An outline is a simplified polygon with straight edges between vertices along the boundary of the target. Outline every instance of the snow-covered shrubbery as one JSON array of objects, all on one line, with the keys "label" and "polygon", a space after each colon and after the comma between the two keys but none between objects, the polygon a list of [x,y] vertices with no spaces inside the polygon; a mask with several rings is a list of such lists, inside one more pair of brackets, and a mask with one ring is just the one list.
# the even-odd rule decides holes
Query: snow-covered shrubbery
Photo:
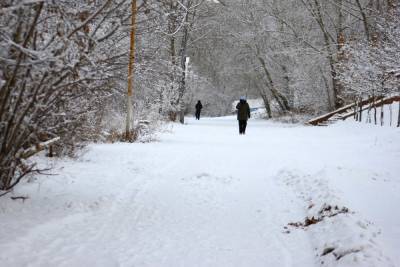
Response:
[{"label": "snow-covered shrubbery", "polygon": [[[32,1],[24,2],[7,0],[0,2],[0,190],[9,190],[27,173],[33,170],[32,165],[23,163],[25,150],[36,146],[42,142],[54,139],[59,141],[52,146],[55,153],[72,155],[81,144],[88,141],[106,140],[112,131],[121,136],[127,107],[126,97],[128,56],[130,39],[131,1],[86,1],[80,0],[69,2]],[[186,56],[187,38],[192,30],[184,22],[192,23],[196,16],[188,16],[188,7],[192,5],[191,13],[200,5],[193,5],[196,1],[167,4],[161,1],[148,3],[144,1],[137,6],[136,43],[134,69],[134,130],[135,140],[153,140],[152,134],[163,119],[175,120],[179,112],[190,100],[186,94],[183,66]],[[150,122],[143,127],[143,121]],[[188,78],[187,85],[193,81]],[[144,136],[137,136],[140,131]]]},{"label": "snow-covered shrubbery", "polygon": [[400,67],[400,29],[398,21],[400,14],[400,6],[389,15],[383,16],[375,22],[376,32],[372,35],[371,40],[360,41],[360,40],[351,41],[343,47],[342,52],[345,59],[337,64],[340,80],[345,89],[344,94],[347,99],[365,98],[371,96],[399,94],[400,90],[399,84],[400,80],[400,75],[398,74]]},{"label": "snow-covered shrubbery", "polygon": [[24,164],[25,150],[42,142],[57,137],[61,138],[56,147],[58,153],[72,153],[78,142],[93,139],[97,132],[106,103],[112,95],[115,72],[109,70],[117,67],[109,60],[119,53],[117,45],[109,39],[115,30],[111,25],[121,25],[124,19],[104,20],[107,16],[118,13],[122,15],[126,13],[122,6],[106,3],[93,5],[81,2],[67,3],[42,2],[16,3],[12,0],[0,3],[0,57],[1,67],[0,116],[0,190],[9,190],[27,173],[34,170],[32,165]]},{"label": "snow-covered shrubbery", "polygon": [[[110,124],[122,129],[120,119],[125,119],[126,105],[126,80],[128,60],[129,40],[131,9],[131,1],[63,1],[59,2],[39,1],[30,1],[26,2],[5,0],[0,2],[0,190],[9,190],[27,173],[34,170],[32,164],[24,163],[27,149],[41,149],[38,144],[54,139],[53,152],[60,155],[72,155],[81,144],[88,141],[104,140],[107,132],[113,128],[106,123],[112,113],[114,121]],[[164,16],[159,16],[159,12],[164,12],[162,3],[147,4],[143,3],[138,9],[137,15],[139,20],[136,53],[140,54],[135,60],[134,93],[135,121],[150,120],[152,128],[160,120],[179,110],[178,101],[178,83],[181,72],[178,64],[172,64],[168,40],[163,31],[167,24]],[[177,7],[177,28],[179,20],[185,13],[182,7]],[[179,57],[177,53],[172,62],[178,62]],[[177,43],[176,50],[180,49]]]}]

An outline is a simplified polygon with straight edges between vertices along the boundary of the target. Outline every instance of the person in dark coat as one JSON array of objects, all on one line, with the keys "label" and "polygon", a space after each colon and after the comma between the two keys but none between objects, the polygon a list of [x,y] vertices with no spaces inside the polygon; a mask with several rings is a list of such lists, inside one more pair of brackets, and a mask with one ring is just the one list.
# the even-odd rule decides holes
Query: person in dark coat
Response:
[{"label": "person in dark coat", "polygon": [[203,107],[200,100],[198,100],[197,104],[195,106],[196,111],[195,116],[197,120],[200,120],[200,116],[201,110]]},{"label": "person in dark coat", "polygon": [[245,97],[241,97],[239,102],[236,107],[237,111],[237,117],[239,124],[239,133],[241,134],[245,134],[247,123],[247,121],[250,117],[250,108],[248,103],[247,102]]}]

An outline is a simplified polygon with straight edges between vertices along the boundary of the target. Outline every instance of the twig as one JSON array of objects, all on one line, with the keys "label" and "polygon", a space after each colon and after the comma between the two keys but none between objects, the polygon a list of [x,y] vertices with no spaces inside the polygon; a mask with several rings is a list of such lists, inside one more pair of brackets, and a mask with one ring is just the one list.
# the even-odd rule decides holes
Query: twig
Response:
[{"label": "twig", "polygon": [[0,197],[4,196],[12,191],[10,190],[8,190],[0,194]]},{"label": "twig", "polygon": [[14,196],[16,197],[12,196],[14,197],[9,197],[13,200],[17,200],[21,199],[23,202],[28,199],[30,198],[27,196]]}]

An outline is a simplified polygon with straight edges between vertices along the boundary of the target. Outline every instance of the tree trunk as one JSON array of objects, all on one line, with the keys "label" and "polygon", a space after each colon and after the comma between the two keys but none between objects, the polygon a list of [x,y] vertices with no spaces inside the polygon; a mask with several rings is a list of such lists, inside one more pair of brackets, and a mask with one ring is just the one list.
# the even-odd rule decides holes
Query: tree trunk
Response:
[{"label": "tree trunk", "polygon": [[[181,42],[180,51],[179,53],[180,59],[181,74],[178,91],[178,99],[177,104],[179,104],[179,117],[180,123],[184,124],[185,107],[184,98],[183,100],[186,90],[186,68],[187,62],[186,64],[187,56],[187,50],[189,35],[189,15],[190,15],[189,11],[190,7],[191,9],[192,1],[187,1],[186,9],[187,11],[185,18],[183,29],[183,34]],[[195,13],[193,13],[193,20],[195,16]]]},{"label": "tree trunk", "polygon": [[374,103],[373,101],[374,109],[374,124],[377,125],[377,110],[375,104],[376,99],[374,95]]},{"label": "tree trunk", "polygon": [[368,23],[366,14],[365,13],[360,2],[360,0],[356,0],[356,3],[359,9],[360,13],[361,14],[364,27],[364,29],[367,41],[369,42],[370,40],[370,32]]},{"label": "tree trunk", "polygon": [[275,99],[283,112],[290,111],[290,109],[287,98],[277,91],[273,82],[272,77],[269,71],[263,58],[259,56],[258,55],[258,59],[262,66],[268,82],[268,87],[270,88],[272,95]]},{"label": "tree trunk", "polygon": [[354,113],[354,117],[355,121],[358,121],[358,113],[357,109],[358,105],[357,99],[356,98],[354,105],[353,111]]},{"label": "tree trunk", "polygon": [[[374,101],[370,102],[368,112],[368,123],[372,123],[371,113],[373,105],[374,102],[372,102]],[[369,98],[371,98],[370,96]]]},{"label": "tree trunk", "polygon": [[[177,68],[176,42],[176,37],[175,32],[178,26],[177,25],[177,17],[175,13],[176,11],[177,13],[177,5],[179,5],[172,0],[170,0],[169,4],[169,8],[168,13],[169,11],[168,22],[168,32],[170,37],[169,44],[169,48],[171,63],[174,69],[169,75],[170,77],[170,91],[172,92],[174,91],[175,81],[176,81],[175,68]],[[177,114],[176,111],[170,110],[168,112],[168,117],[170,121],[176,121]],[[176,104],[177,105],[178,103],[178,99]]]},{"label": "tree trunk", "polygon": [[127,103],[127,113],[126,122],[125,137],[128,142],[131,138],[130,139],[131,128],[131,123],[133,120],[132,96],[133,92],[133,73],[134,69],[135,51],[135,44],[136,22],[136,15],[137,11],[136,0],[132,0],[131,9],[131,23],[130,40],[130,44],[128,72],[128,80]]},{"label": "tree trunk", "polygon": [[399,102],[398,114],[398,118],[397,127],[400,127],[400,100]]},{"label": "tree trunk", "polygon": [[[182,39],[180,55],[181,59],[180,66],[182,71],[181,72],[181,78],[179,84],[179,90],[178,88],[179,96],[178,100],[179,102],[179,119],[180,123],[184,124],[185,103],[184,102],[183,98],[186,90],[186,66],[187,44],[189,33],[188,28],[188,24],[184,29],[184,34]],[[188,21],[186,19],[186,25]]]},{"label": "tree trunk", "polygon": [[329,111],[333,110],[334,108],[334,103],[332,103],[332,98],[331,96],[329,84],[327,79],[324,73],[320,67],[320,72],[323,79],[326,91],[327,96],[327,100]]},{"label": "tree trunk", "polygon": [[268,118],[272,118],[271,108],[270,105],[269,100],[266,94],[262,93],[261,92],[261,96],[263,100],[263,101],[267,114]]},{"label": "tree trunk", "polygon": [[290,79],[287,67],[285,65],[281,65],[281,68],[284,75],[283,78],[285,82],[285,89],[288,102],[289,111],[290,109],[291,111],[294,107],[294,93],[292,89],[291,91],[290,84]]},{"label": "tree trunk", "polygon": [[[340,97],[341,87],[340,83],[337,77],[337,72],[335,68],[336,62],[334,58],[334,54],[332,50],[332,43],[334,42],[338,44],[339,42],[332,37],[327,30],[323,18],[320,4],[318,0],[314,0],[315,7],[311,7],[316,10],[311,13],[320,28],[323,35],[326,50],[327,54],[327,60],[328,60],[331,72],[332,85],[333,97],[333,101],[335,104],[335,109],[341,108],[344,104]],[[340,28],[339,31],[340,33]]]}]

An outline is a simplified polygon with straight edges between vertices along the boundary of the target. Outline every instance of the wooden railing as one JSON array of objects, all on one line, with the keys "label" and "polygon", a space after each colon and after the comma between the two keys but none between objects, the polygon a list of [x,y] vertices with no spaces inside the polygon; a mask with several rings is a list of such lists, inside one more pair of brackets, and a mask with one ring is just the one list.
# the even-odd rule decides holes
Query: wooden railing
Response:
[{"label": "wooden railing", "polygon": [[307,124],[314,125],[316,126],[325,123],[334,118],[336,120],[345,120],[351,117],[356,117],[360,122],[361,120],[362,112],[366,110],[371,110],[369,109],[380,107],[391,104],[395,102],[400,102],[400,95],[395,96],[391,96],[387,97],[381,96],[371,97],[367,99],[347,105],[341,108],[318,117],[308,121]]},{"label": "wooden railing", "polygon": [[379,96],[377,97],[371,97],[358,103],[354,103],[350,104],[331,112],[318,117],[311,120],[307,122],[308,124],[315,125],[315,126],[321,123],[325,122],[335,115],[341,114],[349,112],[349,110],[353,110],[357,105],[361,105],[363,106],[370,103],[374,101],[380,100],[384,98],[383,96]]},{"label": "wooden railing", "polygon": [[25,159],[30,157],[43,150],[47,148],[49,148],[49,156],[52,157],[53,155],[52,149],[52,145],[60,140],[60,137],[55,137],[57,138],[54,138],[45,142],[39,143],[32,147],[27,149],[23,152],[21,157]]}]

